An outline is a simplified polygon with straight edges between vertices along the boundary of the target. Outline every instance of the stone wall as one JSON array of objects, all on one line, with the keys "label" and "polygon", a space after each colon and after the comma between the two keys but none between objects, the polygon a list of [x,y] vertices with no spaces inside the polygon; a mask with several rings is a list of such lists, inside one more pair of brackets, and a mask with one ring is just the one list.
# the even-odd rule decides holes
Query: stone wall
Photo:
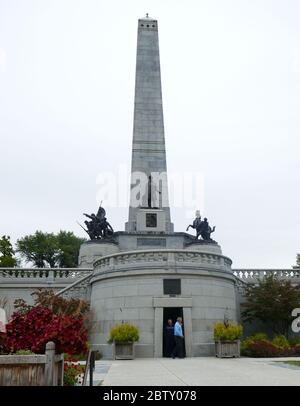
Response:
[{"label": "stone wall", "polygon": [[[112,326],[125,321],[138,325],[140,332],[140,340],[136,346],[136,356],[141,357],[162,356],[163,312],[163,307],[182,307],[186,332],[186,349],[189,356],[209,355],[214,353],[213,332],[213,324],[217,321],[223,320],[225,313],[230,319],[237,320],[236,309],[235,279],[230,269],[231,261],[227,258],[220,254],[213,254],[205,252],[177,250],[153,250],[141,252],[130,252],[112,255],[101,259],[95,263],[95,269],[92,281],[91,303],[94,318],[91,339],[93,347],[99,349],[105,358],[111,358],[113,349],[107,343],[109,332]],[[181,294],[174,297],[164,294],[163,287],[164,278],[181,280]]]},{"label": "stone wall", "polygon": [[[203,253],[203,244],[192,244],[193,252],[173,249],[157,254],[153,250],[130,253],[119,251],[114,255],[105,255],[109,250],[109,244],[96,244],[101,250],[101,260],[98,264],[97,277],[103,280],[103,293],[95,293],[98,288],[94,287],[94,293],[97,297],[97,305],[99,314],[106,313],[103,320],[95,320],[94,331],[95,343],[100,343],[100,338],[106,344],[107,332],[113,323],[124,320],[144,320],[141,325],[143,332],[143,347],[149,355],[155,350],[149,347],[149,334],[154,334],[154,326],[155,312],[160,315],[160,309],[154,305],[154,298],[165,297],[162,293],[162,279],[173,272],[173,278],[182,278],[182,297],[191,300],[191,306],[187,308],[186,313],[191,313],[190,317],[194,334],[193,352],[201,354],[204,347],[203,341],[208,340],[207,348],[212,346],[211,337],[211,313],[217,315],[223,308],[220,303],[229,308],[231,316],[241,322],[240,307],[244,300],[243,291],[244,284],[255,283],[268,274],[273,273],[284,279],[291,279],[295,285],[300,282],[299,269],[230,269],[230,260],[225,257],[221,258],[218,246],[209,246],[210,252]],[[46,289],[51,288],[62,293],[64,297],[78,297],[89,300],[91,287],[90,283],[93,272],[92,268],[71,269],[50,269],[0,268],[0,306],[2,301],[8,302],[5,307],[8,319],[14,310],[13,302],[17,299],[23,299],[32,305],[33,301],[31,294],[38,288]],[[201,276],[197,270],[197,276],[189,274],[192,269],[198,266],[204,271],[208,266],[211,272],[213,267],[222,265],[235,279],[236,314],[234,314],[233,297],[231,290],[232,283],[222,278],[212,283],[207,274]],[[109,278],[104,282],[104,273],[119,272],[123,274],[129,270],[137,272],[141,268],[152,273],[153,278],[149,275],[140,276],[134,275],[132,287],[129,278],[127,287],[127,280]],[[167,237],[166,246],[180,248],[184,240],[183,233],[178,233],[178,238]],[[264,326],[257,322],[252,324],[244,323],[245,335],[264,330]],[[128,245],[134,249],[138,238],[145,238],[138,235],[129,241],[124,234],[122,241],[123,249]],[[120,296],[119,285],[126,292],[123,296]],[[100,331],[107,331],[103,336],[96,337]],[[133,296],[133,291],[137,292],[138,296]],[[135,302],[138,310],[134,312]],[[137,319],[131,318],[135,315],[139,315]],[[94,244],[88,244],[89,250]],[[116,298],[108,295],[117,294]],[[115,244],[111,250],[116,251]],[[140,247],[151,248],[144,245]],[[198,343],[202,345],[201,351]]]}]

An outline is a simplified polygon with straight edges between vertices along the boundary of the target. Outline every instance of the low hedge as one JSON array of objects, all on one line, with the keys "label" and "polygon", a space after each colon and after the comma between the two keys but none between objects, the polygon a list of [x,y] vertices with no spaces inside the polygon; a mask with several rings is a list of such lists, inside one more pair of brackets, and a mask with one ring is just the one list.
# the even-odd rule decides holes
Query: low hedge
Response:
[{"label": "low hedge", "polygon": [[300,356],[300,344],[296,344],[294,347],[295,354]]},{"label": "low hedge", "polygon": [[243,340],[241,344],[241,354],[245,356],[254,357],[278,357],[295,356],[300,355],[300,344],[290,344],[286,337],[281,335],[275,336],[272,340],[268,339],[267,335],[262,333],[258,333]]}]

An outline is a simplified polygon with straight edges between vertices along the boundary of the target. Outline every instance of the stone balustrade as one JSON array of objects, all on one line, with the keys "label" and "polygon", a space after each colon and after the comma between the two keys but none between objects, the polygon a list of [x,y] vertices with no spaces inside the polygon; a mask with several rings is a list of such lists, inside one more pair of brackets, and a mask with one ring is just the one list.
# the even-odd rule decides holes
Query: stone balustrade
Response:
[{"label": "stone balustrade", "polygon": [[93,272],[89,272],[83,276],[82,277],[56,293],[57,296],[61,296],[67,299],[73,298],[79,299],[83,299],[89,301],[90,297],[90,282],[93,275]]},{"label": "stone balustrade", "polygon": [[[95,262],[95,267],[99,270],[113,266],[120,266],[145,262],[152,262],[167,263],[167,262],[207,264],[222,265],[227,267],[231,267],[231,260],[221,255],[208,253],[203,253],[194,251],[174,250],[153,250],[151,251],[140,251],[120,253],[104,257]],[[0,268],[0,280],[4,281],[13,280],[23,280],[42,279],[46,281],[54,280],[58,281],[62,279],[67,280],[72,284],[87,276],[92,274],[93,269],[89,268]],[[275,275],[281,278],[295,279],[300,278],[300,268],[274,269],[256,269],[232,269],[233,274],[242,281],[249,282],[257,280],[271,274]]]},{"label": "stone balustrade", "polygon": [[45,281],[52,281],[67,280],[71,283],[78,279],[79,279],[88,274],[92,274],[92,269],[86,268],[23,268],[0,268],[0,280],[5,281],[13,280],[17,282],[21,280],[32,280],[41,279]]},{"label": "stone balustrade", "polygon": [[280,278],[297,280],[297,277],[300,281],[300,268],[293,268],[289,269],[233,269],[233,274],[241,280],[249,283],[257,281],[257,280],[269,275],[275,275]]},{"label": "stone balustrade", "polygon": [[[127,270],[146,267],[150,262],[152,266],[159,268],[164,268],[175,266],[189,268],[212,265],[233,273],[236,278],[238,288],[242,289],[247,283],[257,283],[258,280],[268,275],[273,274],[281,278],[290,279],[295,283],[300,283],[300,268],[280,269],[231,269],[231,259],[218,254],[201,252],[186,250],[162,250],[150,250],[127,252],[122,252],[108,256],[104,256],[95,262],[95,274],[103,274],[114,271],[123,270]],[[89,268],[0,268],[0,284],[3,289],[13,289],[14,286],[32,286],[33,289],[37,282],[39,287],[60,286],[58,293],[66,297],[80,297],[88,299],[89,289],[89,285],[93,275],[93,269]]]},{"label": "stone balustrade", "polygon": [[151,267],[170,267],[174,266],[187,267],[216,266],[224,270],[231,272],[231,260],[223,255],[214,253],[175,249],[158,249],[156,250],[147,250],[123,252],[103,257],[94,262],[95,274],[99,274],[112,271],[113,270],[129,270],[139,268],[151,264]]}]

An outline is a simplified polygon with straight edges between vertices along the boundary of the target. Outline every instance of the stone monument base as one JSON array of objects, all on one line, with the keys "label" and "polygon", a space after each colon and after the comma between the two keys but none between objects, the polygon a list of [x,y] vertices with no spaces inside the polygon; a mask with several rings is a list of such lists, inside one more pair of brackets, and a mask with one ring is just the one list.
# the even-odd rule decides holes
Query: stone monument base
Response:
[{"label": "stone monument base", "polygon": [[[221,248],[216,244],[206,243],[197,241],[188,234],[178,233],[162,236],[153,236],[136,234],[116,233],[115,243],[103,243],[103,252],[107,253],[108,247],[119,251],[101,257],[94,262],[94,271],[91,283],[91,306],[93,317],[91,344],[93,348],[101,351],[104,358],[113,358],[112,345],[107,343],[110,329],[118,323],[128,322],[138,326],[140,333],[140,340],[136,343],[135,352],[136,357],[160,357],[164,355],[163,346],[163,329],[168,317],[174,320],[179,316],[183,316],[186,356],[195,356],[214,355],[213,324],[218,321],[223,321],[225,316],[232,320],[236,320],[236,302],[235,279],[231,270],[231,260],[222,255]],[[102,243],[96,243],[97,249],[95,255],[99,256]],[[164,248],[157,248],[157,244],[163,244]],[[85,246],[80,252],[86,252]],[[95,245],[90,244],[89,250]]]}]

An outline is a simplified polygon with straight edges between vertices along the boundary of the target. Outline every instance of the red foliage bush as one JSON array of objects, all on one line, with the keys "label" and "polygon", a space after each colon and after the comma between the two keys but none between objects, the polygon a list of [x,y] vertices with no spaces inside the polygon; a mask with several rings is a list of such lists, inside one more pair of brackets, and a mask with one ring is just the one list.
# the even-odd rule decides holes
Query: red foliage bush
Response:
[{"label": "red foliage bush", "polygon": [[4,353],[5,353],[6,349],[6,344],[5,346],[6,340],[6,333],[1,333],[0,331],[0,355]]},{"label": "red foliage bush", "polygon": [[294,347],[294,351],[296,355],[300,355],[300,342],[298,345],[297,343]]},{"label": "red foliage bush", "polygon": [[250,343],[247,350],[248,356],[255,357],[277,357],[282,355],[282,349],[281,349],[270,342],[271,341],[265,340],[257,340],[257,341]]},{"label": "red foliage bush", "polygon": [[73,354],[84,353],[88,350],[86,346],[87,340],[87,333],[82,316],[58,315],[53,313],[51,309],[40,306],[36,306],[31,309],[25,314],[21,312],[14,313],[11,320],[6,327],[7,333],[5,343],[6,350],[14,352],[21,349],[27,349],[37,353],[44,353],[46,344],[49,340],[56,343],[56,353],[66,353]]}]

